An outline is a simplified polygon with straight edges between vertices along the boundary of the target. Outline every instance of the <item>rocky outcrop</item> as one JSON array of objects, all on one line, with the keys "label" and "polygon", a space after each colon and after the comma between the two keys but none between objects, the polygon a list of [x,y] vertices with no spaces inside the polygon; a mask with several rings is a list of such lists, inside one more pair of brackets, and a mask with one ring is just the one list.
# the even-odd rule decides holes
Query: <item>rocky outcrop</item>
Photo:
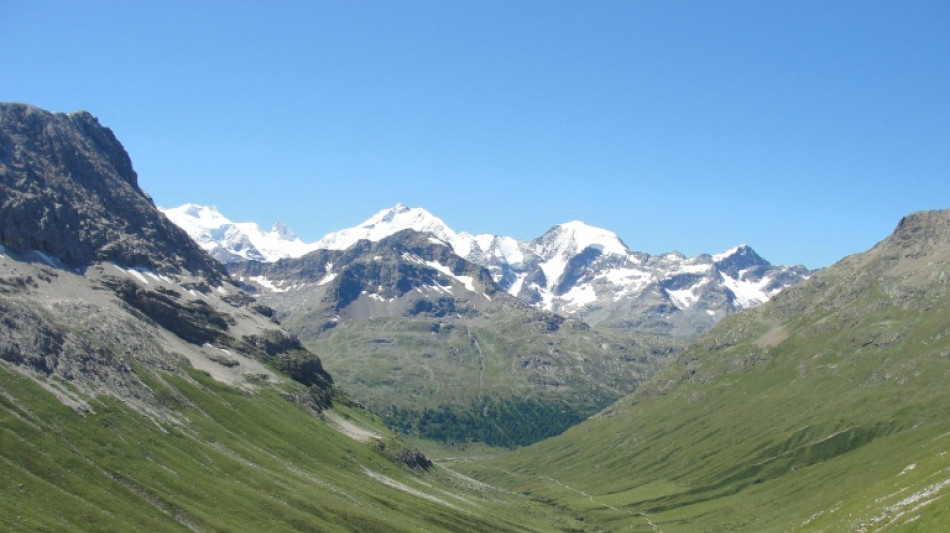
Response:
[{"label": "rocky outcrop", "polygon": [[164,217],[140,187],[128,155],[113,134],[88,113],[55,114],[24,104],[0,104],[0,361],[69,397],[78,391],[83,397],[112,396],[150,413],[167,412],[162,395],[153,388],[166,374],[193,375],[204,373],[221,382],[251,390],[259,383],[286,384],[273,370],[278,370],[305,386],[285,387],[285,393],[318,410],[331,404],[333,379],[323,368],[320,359],[274,323],[274,312],[234,285],[223,266],[198,247],[187,234]]},{"label": "rocky outcrop", "polygon": [[218,312],[206,302],[197,298],[183,303],[179,301],[180,294],[176,293],[172,294],[149,290],[129,279],[107,278],[105,282],[123,301],[186,341],[197,345],[219,342],[226,337],[229,317]]},{"label": "rocky outcrop", "polygon": [[216,284],[226,277],[223,267],[203,253],[185,233],[157,211],[151,199],[140,189],[130,158],[113,133],[89,113],[54,114],[26,104],[0,104],[0,244],[16,251],[37,250],[60,260],[68,266],[82,268],[94,261],[109,261],[128,266],[143,267],[170,274],[188,271],[203,276]]}]

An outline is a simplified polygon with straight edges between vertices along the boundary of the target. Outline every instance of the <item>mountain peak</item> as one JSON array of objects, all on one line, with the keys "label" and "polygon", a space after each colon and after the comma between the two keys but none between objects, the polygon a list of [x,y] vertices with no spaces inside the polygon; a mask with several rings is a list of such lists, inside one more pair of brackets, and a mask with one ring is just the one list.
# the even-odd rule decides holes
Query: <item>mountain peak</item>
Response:
[{"label": "mountain peak", "polygon": [[96,261],[108,261],[127,266],[148,268],[163,273],[179,274],[188,271],[217,281],[225,276],[223,269],[200,251],[184,232],[156,212],[152,199],[138,187],[137,177],[128,154],[109,128],[102,126],[96,118],[84,112],[70,114],[52,113],[26,104],[0,104],[0,175],[0,209],[3,213],[0,243],[15,251],[37,250],[74,267],[84,267]]},{"label": "mountain peak", "polygon": [[411,208],[401,203],[397,203],[394,207],[381,210],[358,226],[331,233],[325,236],[316,243],[315,247],[320,249],[341,250],[348,248],[360,240],[378,241],[405,229],[410,229],[424,233],[429,233],[442,240],[451,243],[457,240],[457,234],[451,229],[439,218],[422,208],[415,207]]},{"label": "mountain peak", "polygon": [[[783,288],[808,277],[805,267],[774,267],[744,243],[716,255],[706,254],[690,258],[676,251],[657,256],[631,251],[615,233],[575,219],[552,227],[540,237],[528,242],[501,235],[457,233],[425,209],[398,203],[377,212],[357,226],[330,233],[315,243],[303,243],[279,222],[265,235],[254,223],[229,224],[216,230],[190,233],[217,258],[225,262],[246,259],[268,262],[284,257],[298,257],[313,250],[343,251],[362,241],[378,242],[402,232],[413,231],[426,236],[411,237],[420,243],[439,242],[447,244],[460,257],[484,267],[504,291],[542,309],[584,318],[596,323],[621,325],[642,324],[664,334],[677,335],[680,330],[691,336],[732,311],[761,304]],[[218,213],[212,208],[182,206],[201,214]],[[631,318],[636,315],[651,317],[648,326]],[[670,315],[671,307],[682,311]]]},{"label": "mountain peak", "polygon": [[293,241],[299,239],[296,235],[290,228],[280,221],[278,219],[272,226],[269,233],[274,234],[282,240]]},{"label": "mountain peak", "polygon": [[291,229],[279,221],[274,224],[269,232],[265,232],[254,222],[235,223],[220,213],[216,207],[188,203],[175,208],[161,209],[170,220],[183,229],[204,249],[213,257],[225,263],[238,260],[274,261],[289,257],[298,257],[315,249],[314,245],[305,243],[299,239]]},{"label": "mountain peak", "polygon": [[[220,212],[216,206],[208,206],[192,203],[187,203],[177,207],[168,209],[160,208],[167,217],[190,233],[191,225],[198,222],[202,226],[218,225],[232,222]],[[188,222],[187,226],[182,224]]]},{"label": "mountain peak", "polygon": [[723,252],[713,255],[712,258],[714,262],[719,262],[723,260],[733,256],[738,253],[743,253],[747,250],[752,250],[747,244],[741,244]]},{"label": "mountain peak", "polygon": [[925,211],[916,212],[901,218],[891,237],[903,246],[918,245],[924,245],[947,241],[950,234],[950,209],[945,210]]},{"label": "mountain peak", "polygon": [[552,248],[560,252],[577,253],[589,248],[593,248],[606,255],[625,255],[629,253],[629,249],[615,233],[605,229],[589,225],[581,221],[575,220],[554,226],[539,239],[544,248]]}]

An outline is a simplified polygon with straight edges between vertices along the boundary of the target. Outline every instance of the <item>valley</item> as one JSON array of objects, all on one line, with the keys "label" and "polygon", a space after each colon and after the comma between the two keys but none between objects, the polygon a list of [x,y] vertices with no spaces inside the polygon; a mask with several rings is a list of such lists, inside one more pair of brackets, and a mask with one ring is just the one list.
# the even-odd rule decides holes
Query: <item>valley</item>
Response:
[{"label": "valley", "polygon": [[534,241],[456,233],[423,209],[398,206],[310,246],[282,225],[267,233],[193,205],[182,210],[217,227],[173,223],[140,187],[130,158],[113,133],[89,113],[54,114],[26,104],[0,104],[0,529],[8,531],[452,531],[457,532],[944,531],[950,523],[950,393],[945,385],[950,374],[950,209],[907,214],[879,244],[818,271],[771,265],[747,246],[690,258],[674,253],[655,256],[632,251],[612,233],[577,222],[559,224]]},{"label": "valley", "polygon": [[[950,262],[950,211],[916,213],[901,221],[895,233],[867,252],[846,258],[756,310],[735,315],[711,330],[635,393],[560,436],[491,461],[459,464],[460,469],[481,479],[565,504],[596,519],[606,529],[689,531],[706,528],[735,531],[940,531],[947,523],[945,496],[950,472],[947,378],[949,345],[945,333],[950,301],[945,279]],[[648,514],[653,525],[642,524]]]}]

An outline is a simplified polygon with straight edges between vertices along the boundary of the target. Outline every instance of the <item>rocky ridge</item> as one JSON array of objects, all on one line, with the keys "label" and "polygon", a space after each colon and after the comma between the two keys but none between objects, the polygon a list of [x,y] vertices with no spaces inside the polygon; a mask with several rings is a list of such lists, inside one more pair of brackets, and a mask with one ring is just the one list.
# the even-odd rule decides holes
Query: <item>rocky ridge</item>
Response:
[{"label": "rocky ridge", "polygon": [[[719,254],[688,257],[676,252],[653,256],[630,250],[615,233],[576,221],[555,226],[533,241],[523,241],[504,236],[457,233],[427,210],[399,205],[380,211],[358,226],[334,232],[311,244],[295,243],[283,249],[282,257],[298,257],[313,249],[344,250],[362,240],[377,241],[406,229],[427,233],[451,246],[456,254],[486,269],[501,289],[538,308],[577,318],[593,325],[631,330],[677,338],[692,338],[732,313],[761,304],[786,287],[807,279],[811,272],[801,266],[774,266],[745,244]],[[201,223],[197,207],[188,205],[165,211],[180,213],[174,219],[206,249],[225,259],[252,258],[243,239],[260,231],[255,225],[244,234],[237,230],[243,225],[227,222]],[[186,212],[197,214],[188,218]]]},{"label": "rocky ridge", "polygon": [[71,267],[82,268],[95,261],[106,261],[168,273],[193,272],[215,282],[226,279],[226,271],[197,247],[187,234],[159,213],[151,200],[139,187],[129,156],[110,130],[100,125],[97,119],[88,113],[54,114],[26,104],[0,104],[0,243],[13,251],[39,250]]},{"label": "rocky ridge", "polygon": [[3,326],[0,330],[0,359],[77,406],[96,396],[113,396],[148,413],[172,415],[149,383],[167,373],[183,375],[195,367],[226,383],[251,390],[259,382],[293,390],[276,369],[303,385],[310,393],[288,392],[316,410],[329,405],[332,378],[324,371],[319,359],[271,320],[273,313],[232,282],[223,266],[203,252],[186,233],[162,215],[138,185],[129,157],[113,134],[88,113],[55,114],[24,104],[0,104],[0,304]]},{"label": "rocky ridge", "polygon": [[537,308],[505,292],[482,267],[456,254],[451,246],[430,234],[407,229],[374,242],[365,239],[343,250],[321,250],[271,263],[251,262],[230,265],[233,277],[250,288],[261,302],[274,308],[282,324],[322,357],[331,373],[350,395],[400,429],[447,441],[481,440],[503,445],[526,444],[560,431],[637,387],[638,383],[678,348],[674,343],[625,331],[605,330]]}]

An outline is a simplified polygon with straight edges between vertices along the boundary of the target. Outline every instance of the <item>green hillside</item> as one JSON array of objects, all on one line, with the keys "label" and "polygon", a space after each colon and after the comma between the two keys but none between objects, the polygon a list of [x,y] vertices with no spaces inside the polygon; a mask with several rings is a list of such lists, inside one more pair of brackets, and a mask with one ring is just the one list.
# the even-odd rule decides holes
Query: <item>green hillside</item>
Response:
[{"label": "green hillside", "polygon": [[440,467],[409,468],[413,457],[402,443],[362,411],[340,407],[325,413],[326,422],[287,400],[274,388],[264,387],[254,394],[224,385],[199,371],[190,371],[187,377],[142,373],[175,417],[148,417],[113,399],[92,400],[84,415],[68,407],[5,361],[0,364],[0,530],[13,532],[126,531],[273,532],[515,531],[519,532],[577,530],[579,524],[556,510],[471,480]]},{"label": "green hillside", "polygon": [[470,320],[443,320],[420,317],[381,318],[340,325],[327,337],[304,341],[323,358],[336,380],[366,407],[384,417],[387,423],[405,432],[447,442],[479,441],[501,446],[524,445],[557,434],[635,389],[641,379],[655,369],[670,345],[620,332],[594,331],[579,323],[558,321],[556,317],[500,310],[489,317]]},{"label": "green hillside", "polygon": [[893,235],[868,252],[848,258],[783,293],[757,311],[741,313],[722,322],[639,391],[593,419],[547,441],[491,461],[458,465],[464,472],[557,503],[585,516],[596,526],[610,531],[950,531],[950,394],[950,289],[950,211],[918,213],[903,220]]}]

